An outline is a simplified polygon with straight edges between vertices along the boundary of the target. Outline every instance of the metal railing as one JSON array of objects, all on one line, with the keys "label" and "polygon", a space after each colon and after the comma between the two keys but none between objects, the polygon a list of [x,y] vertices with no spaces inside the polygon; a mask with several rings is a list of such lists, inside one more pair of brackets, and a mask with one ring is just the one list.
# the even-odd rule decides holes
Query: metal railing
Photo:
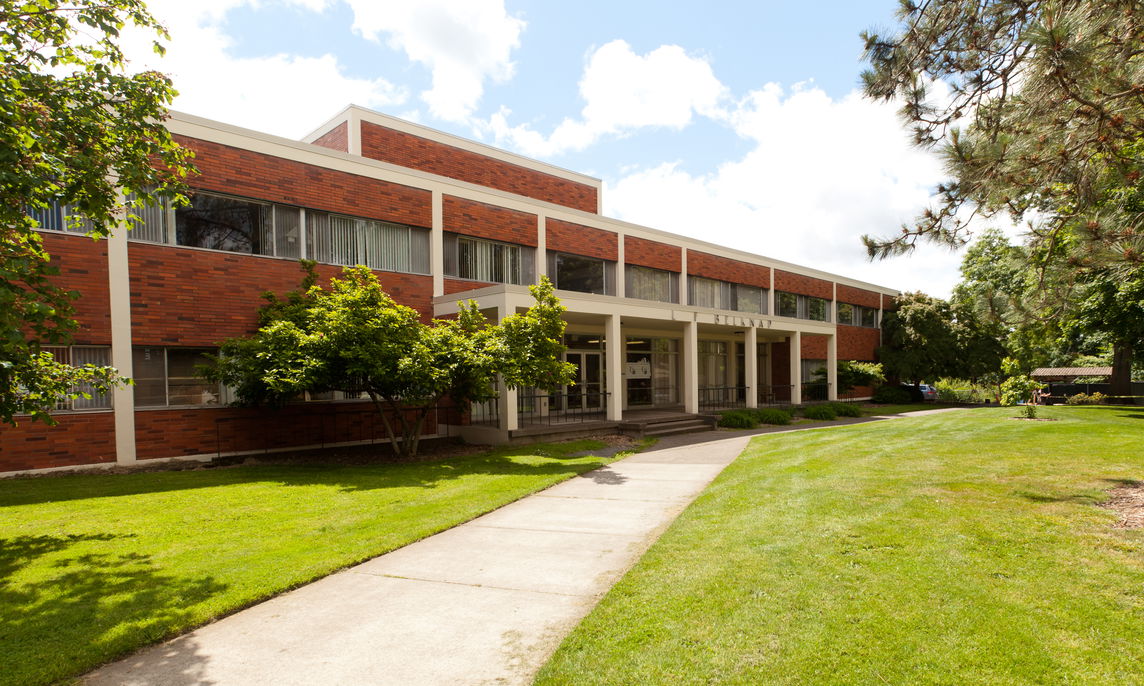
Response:
[{"label": "metal railing", "polygon": [[817,383],[802,383],[802,403],[823,402],[828,401],[829,395],[829,391],[831,384],[827,383],[815,382]]},{"label": "metal railing", "polygon": [[793,385],[760,385],[758,388],[758,407],[778,407],[790,405],[792,396]]},{"label": "metal railing", "polygon": [[725,386],[723,387],[699,387],[698,392],[698,403],[700,412],[717,410],[746,408],[747,386]]},{"label": "metal railing", "polygon": [[583,392],[572,391],[559,393],[522,393],[518,395],[518,425],[522,427],[529,426],[545,426],[606,420],[608,404],[610,400],[610,392]]}]

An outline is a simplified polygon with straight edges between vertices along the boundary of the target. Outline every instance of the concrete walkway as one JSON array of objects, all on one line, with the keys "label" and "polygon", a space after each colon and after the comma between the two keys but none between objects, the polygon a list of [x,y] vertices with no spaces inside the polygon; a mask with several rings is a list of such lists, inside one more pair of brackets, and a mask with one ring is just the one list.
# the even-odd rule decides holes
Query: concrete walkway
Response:
[{"label": "concrete walkway", "polygon": [[726,439],[713,434],[665,438],[654,449],[572,479],[451,529],[275,598],[93,672],[83,681],[90,685],[276,685],[391,684],[405,686],[528,683],[563,638],[709,482],[745,448],[751,435],[740,432]]}]

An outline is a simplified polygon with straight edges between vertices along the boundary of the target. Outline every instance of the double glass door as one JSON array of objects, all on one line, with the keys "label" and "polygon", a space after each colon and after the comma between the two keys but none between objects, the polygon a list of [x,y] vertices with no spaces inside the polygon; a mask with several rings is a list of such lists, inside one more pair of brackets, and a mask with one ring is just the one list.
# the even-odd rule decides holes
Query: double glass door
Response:
[{"label": "double glass door", "polygon": [[576,367],[576,379],[575,383],[566,387],[566,395],[567,407],[562,409],[578,410],[583,409],[598,409],[604,407],[603,386],[603,355],[599,352],[567,351],[565,359]]}]

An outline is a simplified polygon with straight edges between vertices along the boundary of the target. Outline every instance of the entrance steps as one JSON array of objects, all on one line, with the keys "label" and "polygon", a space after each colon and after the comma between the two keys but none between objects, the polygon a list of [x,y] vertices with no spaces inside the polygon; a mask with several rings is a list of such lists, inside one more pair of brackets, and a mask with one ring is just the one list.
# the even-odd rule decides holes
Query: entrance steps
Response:
[{"label": "entrance steps", "polygon": [[712,431],[715,427],[714,418],[697,415],[680,414],[666,417],[650,418],[643,420],[628,420],[621,422],[618,428],[623,433],[639,437],[661,437],[679,434]]}]

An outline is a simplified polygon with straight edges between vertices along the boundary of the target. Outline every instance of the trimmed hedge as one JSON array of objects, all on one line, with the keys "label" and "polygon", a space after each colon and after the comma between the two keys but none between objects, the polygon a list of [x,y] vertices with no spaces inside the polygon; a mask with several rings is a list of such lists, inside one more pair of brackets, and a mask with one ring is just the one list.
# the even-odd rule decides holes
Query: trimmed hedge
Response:
[{"label": "trimmed hedge", "polygon": [[850,403],[834,402],[829,404],[837,416],[844,417],[861,417],[862,413],[860,407],[856,404]]},{"label": "trimmed hedge", "polygon": [[731,410],[721,413],[718,423],[719,427],[742,429],[748,429],[755,428],[757,421],[753,413],[748,410]]},{"label": "trimmed hedge", "polygon": [[759,423],[773,425],[787,425],[791,423],[791,417],[790,413],[783,410],[771,408],[755,409],[754,414],[756,419]]},{"label": "trimmed hedge", "polygon": [[838,416],[834,408],[830,405],[814,405],[804,408],[802,412],[803,416],[809,419],[822,420],[835,420]]}]

